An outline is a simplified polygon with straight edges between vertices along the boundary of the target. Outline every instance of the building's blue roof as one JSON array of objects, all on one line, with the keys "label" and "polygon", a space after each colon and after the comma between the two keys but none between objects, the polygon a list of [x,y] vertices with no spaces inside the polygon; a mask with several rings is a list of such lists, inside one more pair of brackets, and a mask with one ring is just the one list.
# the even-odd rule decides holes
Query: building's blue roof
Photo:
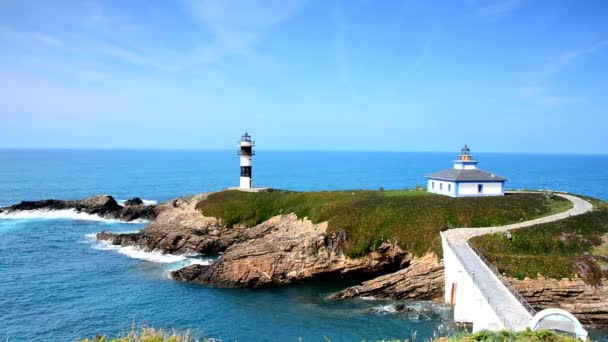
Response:
[{"label": "building's blue roof", "polygon": [[509,179],[481,170],[477,169],[449,169],[441,171],[425,176],[427,178],[432,179],[454,181],[499,181],[503,182]]}]

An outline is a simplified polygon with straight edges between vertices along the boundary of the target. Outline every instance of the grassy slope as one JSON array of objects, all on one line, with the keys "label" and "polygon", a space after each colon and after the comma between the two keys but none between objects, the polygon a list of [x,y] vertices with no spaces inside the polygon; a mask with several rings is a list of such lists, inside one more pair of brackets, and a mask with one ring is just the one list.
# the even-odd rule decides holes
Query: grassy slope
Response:
[{"label": "grassy slope", "polygon": [[584,279],[588,284],[598,284],[603,276],[600,265],[608,259],[606,240],[608,229],[608,210],[601,204],[592,212],[560,221],[535,226],[512,231],[512,238],[508,239],[504,234],[487,235],[474,238],[470,241],[502,272],[509,276],[521,279],[526,277],[535,278],[540,274],[546,277],[558,279],[565,278],[571,278],[577,275]]},{"label": "grassy slope", "polygon": [[432,249],[436,251],[440,251],[439,231],[447,228],[497,226],[529,219],[549,214],[557,207],[563,204],[560,199],[548,201],[541,194],[517,194],[500,197],[470,198],[453,198],[421,192],[397,191],[356,191],[300,192],[277,191],[261,193],[254,193],[235,191],[225,191],[213,194],[196,206],[204,215],[220,218],[228,226],[242,224],[251,227],[279,214],[295,213],[301,218],[307,217],[315,223],[329,221],[329,232],[335,232],[345,228],[349,233],[349,238],[345,247],[346,254],[353,257],[363,255],[388,240],[420,255]]}]

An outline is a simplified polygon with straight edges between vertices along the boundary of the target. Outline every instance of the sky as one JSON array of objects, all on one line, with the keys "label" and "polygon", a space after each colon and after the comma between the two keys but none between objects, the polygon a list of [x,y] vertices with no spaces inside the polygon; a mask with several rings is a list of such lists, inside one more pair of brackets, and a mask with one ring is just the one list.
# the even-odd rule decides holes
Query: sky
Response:
[{"label": "sky", "polygon": [[248,130],[261,150],[295,150],[458,151],[465,143],[478,152],[573,153],[608,153],[608,1],[551,0],[453,0],[449,1],[399,0],[298,0],[68,1],[1,0],[0,5],[0,148],[191,149],[233,149],[244,130]]}]

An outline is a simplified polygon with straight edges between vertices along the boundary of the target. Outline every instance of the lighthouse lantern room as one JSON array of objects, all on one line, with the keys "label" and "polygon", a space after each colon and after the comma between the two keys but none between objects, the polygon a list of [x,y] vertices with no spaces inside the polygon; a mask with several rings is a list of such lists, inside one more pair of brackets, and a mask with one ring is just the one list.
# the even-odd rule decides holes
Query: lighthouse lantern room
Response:
[{"label": "lighthouse lantern room", "polygon": [[252,157],[255,153],[252,146],[255,146],[255,142],[251,140],[251,136],[246,132],[241,137],[240,146],[240,150],[237,152],[240,157],[240,188],[245,189],[249,189],[253,188],[252,175]]}]

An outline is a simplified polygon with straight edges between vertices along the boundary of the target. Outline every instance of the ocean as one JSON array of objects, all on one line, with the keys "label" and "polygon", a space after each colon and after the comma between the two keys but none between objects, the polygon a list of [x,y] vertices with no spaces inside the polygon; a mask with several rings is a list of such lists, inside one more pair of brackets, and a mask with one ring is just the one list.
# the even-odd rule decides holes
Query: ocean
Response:
[{"label": "ocean", "polygon": [[[186,257],[147,253],[131,248],[120,248],[96,242],[93,235],[103,230],[118,232],[135,231],[144,227],[146,223],[124,223],[68,213],[37,213],[9,218],[0,216],[0,341],[70,341],[76,338],[101,334],[115,336],[130,329],[133,323],[169,329],[191,330],[196,336],[244,341],[350,341],[408,338],[423,341],[434,336],[449,334],[454,328],[451,309],[443,305],[426,302],[408,301],[406,313],[394,313],[394,301],[381,302],[365,300],[329,301],[322,299],[325,295],[351,284],[328,282],[269,289],[215,289],[175,282],[167,277],[170,271],[188,264],[213,262],[213,256]],[[190,194],[218,190],[238,184],[239,162],[235,150],[218,151],[56,150],[0,150],[0,207],[23,201],[49,198],[77,199],[100,194],[111,194],[119,201],[137,196],[152,203]],[[265,151],[258,150],[253,162],[254,185],[299,191],[347,189],[404,189],[426,184],[424,175],[449,167],[458,153]],[[551,189],[587,195],[608,200],[608,155],[546,155],[477,153],[481,168],[508,178],[507,189]],[[608,335],[605,331],[594,331],[594,337],[601,339]]]}]

